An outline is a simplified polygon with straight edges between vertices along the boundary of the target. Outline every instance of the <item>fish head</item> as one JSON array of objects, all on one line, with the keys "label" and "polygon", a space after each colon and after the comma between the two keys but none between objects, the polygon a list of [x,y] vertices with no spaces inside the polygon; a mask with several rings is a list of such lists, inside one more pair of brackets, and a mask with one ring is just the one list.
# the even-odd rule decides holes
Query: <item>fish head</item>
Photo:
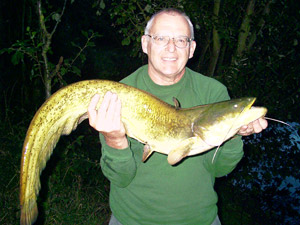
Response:
[{"label": "fish head", "polygon": [[262,117],[267,113],[267,109],[263,107],[254,107],[252,106],[256,99],[257,98],[250,97],[246,98],[242,98],[211,104],[203,107],[206,107],[201,114],[193,124],[193,130],[195,135],[200,137],[205,143],[211,146],[220,146],[224,142],[236,134],[242,126],[246,125],[253,121]]}]

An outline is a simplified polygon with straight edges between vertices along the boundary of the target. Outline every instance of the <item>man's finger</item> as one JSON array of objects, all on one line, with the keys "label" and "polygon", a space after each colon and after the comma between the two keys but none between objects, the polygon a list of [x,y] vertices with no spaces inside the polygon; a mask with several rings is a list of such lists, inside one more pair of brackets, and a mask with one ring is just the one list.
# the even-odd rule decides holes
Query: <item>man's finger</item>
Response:
[{"label": "man's finger", "polygon": [[97,115],[97,112],[96,107],[98,102],[100,98],[100,95],[99,94],[95,94],[92,98],[90,103],[88,107],[88,111],[89,123],[91,126],[95,124],[96,119]]},{"label": "man's finger", "polygon": [[254,121],[253,122],[253,129],[254,133],[258,133],[262,131],[263,129],[259,121],[260,120],[256,120]]},{"label": "man's finger", "polygon": [[106,119],[110,121],[111,122],[113,122],[115,114],[116,106],[118,97],[117,95],[112,93],[110,97],[110,99],[106,114]]},{"label": "man's finger", "polygon": [[254,132],[257,133],[261,132],[264,128],[265,130],[268,124],[266,120],[267,119],[261,118],[257,119],[259,120],[254,121],[253,128],[254,128]]},{"label": "man's finger", "polygon": [[117,125],[118,123],[118,127],[120,127],[122,122],[121,121],[121,100],[118,98],[115,105],[115,109],[113,113],[114,113],[113,117],[114,121],[115,122],[113,123]]},{"label": "man's finger", "polygon": [[260,118],[259,121],[263,129],[266,129],[268,126],[268,121],[264,118]]},{"label": "man's finger", "polygon": [[105,117],[110,104],[112,94],[109,90],[104,96],[103,100],[98,110],[98,114],[101,116]]}]

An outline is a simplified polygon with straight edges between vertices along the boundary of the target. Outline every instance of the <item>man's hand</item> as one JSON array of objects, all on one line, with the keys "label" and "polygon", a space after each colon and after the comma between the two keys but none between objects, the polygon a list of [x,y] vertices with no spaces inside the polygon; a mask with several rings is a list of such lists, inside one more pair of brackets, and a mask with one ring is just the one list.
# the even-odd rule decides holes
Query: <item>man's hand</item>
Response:
[{"label": "man's hand", "polygon": [[247,125],[241,127],[238,133],[239,135],[246,136],[256,133],[260,133],[263,130],[267,128],[268,124],[267,120],[263,118],[260,118],[252,122]]},{"label": "man's hand", "polygon": [[117,95],[108,91],[105,95],[103,100],[98,110],[96,108],[98,102],[101,97],[97,94],[92,98],[88,110],[89,124],[95,129],[104,135],[107,145],[114,148],[119,149],[123,149],[128,147],[128,142],[126,137],[125,130],[124,126],[121,120],[121,102]]}]

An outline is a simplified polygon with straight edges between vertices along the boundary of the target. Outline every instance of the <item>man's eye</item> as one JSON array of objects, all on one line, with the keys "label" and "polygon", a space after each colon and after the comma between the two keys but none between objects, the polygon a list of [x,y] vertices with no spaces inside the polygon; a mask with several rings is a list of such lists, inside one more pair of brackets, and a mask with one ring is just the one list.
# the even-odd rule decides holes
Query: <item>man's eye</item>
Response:
[{"label": "man's eye", "polygon": [[177,41],[179,43],[185,43],[186,41],[186,39],[182,38],[178,38]]},{"label": "man's eye", "polygon": [[163,37],[156,37],[156,40],[162,42],[166,39]]}]

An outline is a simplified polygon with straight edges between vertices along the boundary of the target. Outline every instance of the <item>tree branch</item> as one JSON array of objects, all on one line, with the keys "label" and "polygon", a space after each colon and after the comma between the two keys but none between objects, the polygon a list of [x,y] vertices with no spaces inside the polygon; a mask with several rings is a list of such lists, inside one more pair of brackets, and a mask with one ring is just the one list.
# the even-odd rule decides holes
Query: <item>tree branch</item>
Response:
[{"label": "tree branch", "polygon": [[46,98],[49,98],[51,94],[51,90],[52,76],[50,71],[47,53],[49,51],[52,39],[52,37],[56,30],[58,25],[61,21],[61,17],[63,16],[66,5],[67,0],[64,1],[64,5],[61,14],[59,15],[59,19],[57,20],[55,25],[51,33],[49,33],[46,27],[45,22],[45,18],[43,14],[41,5],[41,1],[39,0],[37,3],[39,18],[39,20],[43,35],[42,34],[43,44],[42,53],[41,53],[44,63],[45,70],[44,72],[43,81],[45,86],[45,90]]},{"label": "tree branch", "polygon": [[[252,34],[249,39],[249,42],[247,46],[247,51],[249,51],[252,47],[256,40],[257,34],[258,33],[262,30],[265,24],[265,21],[263,17],[262,17],[259,22],[258,24],[259,30],[256,32],[252,32]],[[262,16],[269,14],[270,10],[270,5],[272,1],[270,1],[265,5]]]},{"label": "tree branch", "polygon": [[245,50],[246,46],[246,41],[249,34],[250,29],[250,25],[251,17],[254,11],[255,1],[256,0],[250,0],[247,7],[246,14],[240,28],[240,32],[239,34],[237,48],[236,55],[237,57],[241,56],[242,52]]},{"label": "tree branch", "polygon": [[64,3],[64,4],[61,14],[60,13],[59,18],[56,23],[51,33],[51,38],[52,36],[55,32],[59,23],[61,22],[61,19],[64,13],[66,6],[66,4],[67,0],[65,0]]},{"label": "tree branch", "polygon": [[220,44],[220,40],[217,27],[218,23],[218,19],[220,7],[221,0],[216,0],[214,1],[213,18],[213,51],[210,60],[210,62],[208,70],[208,76],[213,76],[217,63],[219,57],[221,42]]}]

